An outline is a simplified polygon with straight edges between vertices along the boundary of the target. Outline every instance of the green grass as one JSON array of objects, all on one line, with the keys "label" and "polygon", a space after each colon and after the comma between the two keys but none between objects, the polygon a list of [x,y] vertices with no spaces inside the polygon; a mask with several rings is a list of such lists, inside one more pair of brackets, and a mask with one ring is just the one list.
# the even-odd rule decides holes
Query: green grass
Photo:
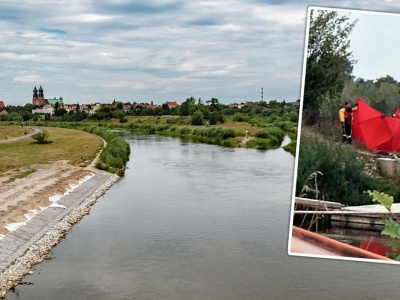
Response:
[{"label": "green grass", "polygon": [[0,125],[0,140],[6,140],[12,138],[23,136],[32,132],[34,130],[30,127],[22,126],[8,126]]},{"label": "green grass", "polygon": [[125,140],[124,138],[117,133],[103,127],[89,126],[85,126],[83,130],[97,135],[102,137],[107,143],[106,147],[105,147],[100,155],[99,160],[96,164],[96,167],[111,173],[118,173],[122,174],[127,161],[129,160],[130,150],[129,144]]},{"label": "green grass", "polygon": [[[198,126],[190,125],[190,117],[166,116],[128,116],[128,122],[121,124],[112,121],[103,124],[103,126],[113,129],[126,129],[135,132],[140,132],[146,134],[158,134],[166,136],[176,137],[201,143],[212,144],[229,147],[239,147],[241,139],[246,135],[246,130],[249,137],[255,137],[246,144],[246,148],[254,148],[262,150],[276,149],[280,147],[285,135],[295,140],[297,136],[297,124],[287,121],[283,122],[256,124],[251,124],[245,121],[236,121],[231,117],[227,117],[225,123],[214,125],[207,125]],[[292,144],[284,148],[284,150],[294,155],[296,146]]]},{"label": "green grass", "polygon": [[[301,135],[300,142],[298,164],[296,183],[296,195],[299,196],[305,185],[315,189],[315,180],[309,180],[310,174],[319,171],[324,175],[318,176],[317,182],[320,193],[320,199],[338,202],[348,205],[361,205],[372,204],[371,197],[363,192],[370,190],[378,190],[394,196],[396,200],[400,199],[400,188],[398,184],[394,185],[380,178],[371,177],[365,173],[365,162],[360,156],[354,148],[344,146],[339,143],[325,140],[320,137],[313,136]],[[307,193],[306,197],[313,198],[316,196],[312,193]]]},{"label": "green grass", "polygon": [[[178,126],[182,126],[187,127],[193,129],[200,128],[198,126],[190,125],[190,117],[168,116],[127,116],[128,122],[124,123],[128,125],[133,123],[155,125],[159,126],[163,125]],[[231,119],[227,118],[226,122],[211,126],[217,128],[230,129],[234,130],[238,135],[244,136],[247,129],[250,135],[255,135],[257,131],[263,128],[260,126],[252,125],[247,122],[236,122]],[[117,125],[120,122],[116,119],[112,119],[109,123]],[[201,128],[205,127],[210,125],[199,126]]]},{"label": "green grass", "polygon": [[32,170],[26,171],[22,173],[15,176],[9,178],[7,181],[3,182],[4,183],[9,183],[13,182],[18,179],[24,178],[37,171],[33,169]]},{"label": "green grass", "polygon": [[294,141],[290,142],[290,143],[283,147],[284,150],[290,153],[294,156],[295,156],[296,152],[297,143],[295,139]]},{"label": "green grass", "polygon": [[0,172],[25,166],[32,164],[41,164],[52,163],[61,160],[67,160],[74,165],[78,165],[82,162],[82,158],[91,162],[103,147],[103,141],[96,135],[77,130],[60,128],[46,127],[41,129],[46,130],[49,134],[49,139],[54,143],[46,144],[37,144],[31,137],[13,142],[0,144]]}]

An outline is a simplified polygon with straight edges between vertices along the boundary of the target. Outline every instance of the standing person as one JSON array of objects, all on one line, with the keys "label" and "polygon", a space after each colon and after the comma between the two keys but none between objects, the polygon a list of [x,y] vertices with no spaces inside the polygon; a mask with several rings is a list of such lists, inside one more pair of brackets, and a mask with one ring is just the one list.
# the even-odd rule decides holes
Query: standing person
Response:
[{"label": "standing person", "polygon": [[351,144],[352,140],[352,128],[353,114],[353,110],[349,103],[345,106],[344,115],[344,134],[346,137],[346,139],[342,142],[347,141],[347,143]]},{"label": "standing person", "polygon": [[345,121],[345,111],[347,106],[348,106],[348,101],[344,102],[344,106],[343,107],[339,109],[339,120],[341,125],[342,131],[342,142],[345,142],[347,140],[347,136],[346,134],[344,125]]}]

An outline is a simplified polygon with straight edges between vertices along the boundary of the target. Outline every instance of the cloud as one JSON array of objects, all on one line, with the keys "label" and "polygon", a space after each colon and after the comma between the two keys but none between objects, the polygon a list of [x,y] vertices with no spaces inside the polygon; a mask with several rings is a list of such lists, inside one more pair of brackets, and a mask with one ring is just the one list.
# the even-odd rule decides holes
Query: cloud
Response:
[{"label": "cloud", "polygon": [[48,33],[63,34],[67,34],[67,32],[63,30],[59,29],[43,28],[41,28],[40,31]]},{"label": "cloud", "polygon": [[42,78],[40,76],[36,75],[24,75],[20,76],[13,78],[13,81],[19,82],[32,83],[40,82]]},{"label": "cloud", "polygon": [[[16,3],[9,1],[0,1],[0,24],[2,31],[0,38],[0,63],[2,67],[2,78],[0,85],[2,99],[16,99],[16,104],[25,104],[24,99],[30,99],[33,86],[41,84],[49,95],[62,95],[66,102],[76,102],[80,99],[108,102],[115,98],[125,101],[154,101],[161,103],[172,98],[180,102],[191,96],[204,99],[215,97],[225,103],[260,99],[260,87],[264,87],[264,99],[293,101],[299,99],[303,56],[307,5],[301,0],[286,1],[238,0],[213,1],[209,0],[190,1],[176,0],[124,1],[79,1],[23,0]],[[352,6],[362,8],[367,0],[340,1],[320,2],[320,5]],[[367,6],[383,9],[400,9],[399,4],[374,0]]]}]

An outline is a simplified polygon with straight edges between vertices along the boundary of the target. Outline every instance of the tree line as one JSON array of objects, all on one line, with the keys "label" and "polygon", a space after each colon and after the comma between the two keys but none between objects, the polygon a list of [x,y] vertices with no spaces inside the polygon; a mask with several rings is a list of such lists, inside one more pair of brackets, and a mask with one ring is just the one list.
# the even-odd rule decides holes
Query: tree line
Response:
[{"label": "tree line", "polygon": [[310,15],[310,24],[308,42],[304,92],[303,121],[308,125],[313,125],[325,120],[336,120],[338,111],[345,101],[354,104],[357,98],[361,97],[374,108],[387,115],[392,115],[400,103],[400,83],[389,75],[374,79],[357,78],[352,74],[354,65],[358,62],[352,55],[350,34],[358,22],[351,18],[351,14],[323,10],[313,10]]},{"label": "tree line", "polygon": [[203,104],[200,97],[197,101],[194,97],[190,97],[179,105],[173,108],[169,108],[166,104],[160,106],[128,105],[129,109],[124,111],[125,104],[121,102],[115,102],[111,104],[102,104],[93,114],[89,114],[81,110],[78,104],[75,110],[67,111],[59,105],[54,106],[55,110],[54,115],[46,114],[43,116],[32,114],[33,105],[27,104],[24,106],[6,106],[7,115],[0,115],[0,121],[37,121],[42,118],[46,121],[62,122],[73,122],[86,120],[101,121],[107,121],[113,119],[118,119],[120,123],[126,122],[128,116],[153,116],[172,115],[191,118],[193,125],[199,125],[206,121],[211,125],[225,122],[226,118],[231,117],[236,121],[250,121],[251,118],[256,122],[272,123],[282,121],[288,121],[297,124],[298,118],[299,101],[292,103],[282,102],[275,100],[253,104],[245,105],[240,108],[220,103],[215,97]]}]

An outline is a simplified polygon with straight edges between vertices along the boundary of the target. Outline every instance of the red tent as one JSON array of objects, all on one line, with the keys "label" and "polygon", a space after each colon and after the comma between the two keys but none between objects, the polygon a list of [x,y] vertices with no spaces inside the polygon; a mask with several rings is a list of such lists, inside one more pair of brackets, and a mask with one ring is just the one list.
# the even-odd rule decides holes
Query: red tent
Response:
[{"label": "red tent", "polygon": [[395,112],[393,116],[395,118],[400,119],[400,107],[398,107]]},{"label": "red tent", "polygon": [[390,117],[383,114],[369,106],[365,101],[360,98],[356,102],[358,105],[358,109],[354,110],[353,117],[353,121],[352,136],[366,146],[369,150],[378,150],[390,152],[396,152],[400,151],[400,119]]}]

